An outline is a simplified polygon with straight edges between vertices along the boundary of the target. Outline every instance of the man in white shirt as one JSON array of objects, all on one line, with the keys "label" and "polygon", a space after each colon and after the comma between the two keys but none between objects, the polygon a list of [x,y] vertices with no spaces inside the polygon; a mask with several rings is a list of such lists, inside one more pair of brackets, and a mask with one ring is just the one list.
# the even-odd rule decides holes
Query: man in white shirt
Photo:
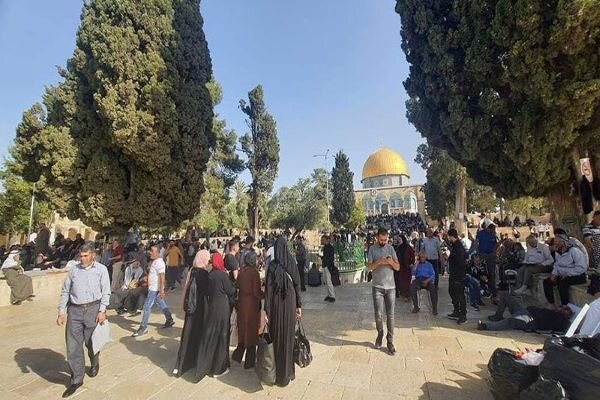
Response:
[{"label": "man in white shirt", "polygon": [[162,257],[160,257],[160,249],[158,245],[153,245],[150,250],[150,257],[152,261],[148,273],[148,294],[144,306],[142,321],[140,327],[132,336],[136,337],[144,335],[148,333],[147,327],[152,308],[155,302],[158,304],[166,319],[163,328],[170,328],[175,324],[171,313],[165,301],[165,274],[166,266]]},{"label": "man in white shirt", "polygon": [[527,295],[531,296],[531,291],[530,289],[533,285],[533,275],[537,273],[546,273],[552,271],[552,267],[554,260],[551,254],[549,246],[544,243],[540,243],[536,237],[531,235],[526,239],[527,249],[522,267],[518,271],[518,281],[522,286],[513,292],[518,295]]}]

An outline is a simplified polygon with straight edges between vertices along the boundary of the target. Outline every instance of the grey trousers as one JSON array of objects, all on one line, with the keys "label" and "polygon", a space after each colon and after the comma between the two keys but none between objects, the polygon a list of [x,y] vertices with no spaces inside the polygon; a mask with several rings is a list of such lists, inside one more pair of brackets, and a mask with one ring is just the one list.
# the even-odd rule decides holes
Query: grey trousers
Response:
[{"label": "grey trousers", "polygon": [[553,267],[551,266],[545,266],[537,264],[535,265],[530,265],[524,264],[518,271],[518,282],[522,285],[526,286],[527,288],[531,288],[533,285],[533,274],[551,272]]},{"label": "grey trousers", "polygon": [[85,365],[83,349],[83,345],[85,342],[92,367],[98,364],[99,354],[94,357],[91,339],[96,326],[96,318],[100,305],[96,304],[88,307],[80,307],[72,306],[68,308],[66,330],[67,359],[71,370],[71,384],[78,384],[83,382],[85,371]]},{"label": "grey trousers", "polygon": [[384,329],[383,326],[383,313],[385,310],[387,325],[387,342],[393,343],[394,329],[395,296],[395,289],[385,289],[374,287],[372,289],[376,327],[378,334],[382,334]]}]

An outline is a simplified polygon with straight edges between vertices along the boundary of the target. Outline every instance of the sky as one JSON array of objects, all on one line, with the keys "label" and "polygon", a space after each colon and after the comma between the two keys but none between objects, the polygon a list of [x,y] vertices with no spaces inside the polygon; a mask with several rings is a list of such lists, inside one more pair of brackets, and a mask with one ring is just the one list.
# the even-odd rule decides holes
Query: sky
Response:
[{"label": "sky", "polygon": [[[369,155],[381,146],[393,148],[406,159],[411,173],[411,183],[425,183],[425,173],[414,161],[417,146],[424,141],[406,118],[405,103],[407,96],[402,83],[408,75],[408,66],[401,48],[400,19],[394,10],[395,0],[306,0],[302,1],[262,0],[203,0],[201,8],[205,23],[204,28],[212,58],[214,75],[224,89],[223,101],[216,110],[240,136],[247,131],[243,113],[238,108],[239,100],[258,84],[263,84],[267,107],[277,122],[281,150],[279,172],[275,187],[292,185],[300,178],[308,176],[314,168],[325,167],[325,159],[314,155],[343,151],[348,155],[358,188],[363,165]],[[23,112],[40,99],[45,87],[59,81],[55,66],[64,66],[73,52],[82,4],[82,0],[0,0],[0,156],[6,156]],[[250,176],[246,173],[240,177],[248,182]],[[333,156],[327,161],[330,169],[333,164]]]}]

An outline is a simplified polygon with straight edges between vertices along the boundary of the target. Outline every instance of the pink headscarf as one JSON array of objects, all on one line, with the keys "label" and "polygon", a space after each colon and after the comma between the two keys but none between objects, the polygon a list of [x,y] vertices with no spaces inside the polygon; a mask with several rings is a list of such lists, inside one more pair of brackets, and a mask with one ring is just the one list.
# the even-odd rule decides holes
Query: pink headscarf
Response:
[{"label": "pink headscarf", "polygon": [[193,267],[205,269],[207,267],[210,260],[210,254],[208,250],[202,250],[198,251],[194,259],[193,263]]}]

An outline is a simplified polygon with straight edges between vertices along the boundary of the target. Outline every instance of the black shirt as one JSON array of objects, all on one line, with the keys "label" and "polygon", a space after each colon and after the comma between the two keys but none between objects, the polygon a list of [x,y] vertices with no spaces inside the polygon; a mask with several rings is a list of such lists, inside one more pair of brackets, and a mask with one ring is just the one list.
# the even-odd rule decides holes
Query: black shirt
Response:
[{"label": "black shirt", "polygon": [[564,332],[569,328],[570,322],[561,312],[549,309],[532,306],[527,308],[527,311],[533,319],[537,330]]},{"label": "black shirt", "polygon": [[466,276],[466,253],[464,248],[461,242],[458,240],[451,244],[450,245],[449,268],[449,279],[452,281],[463,281]]},{"label": "black shirt", "polygon": [[333,246],[329,243],[324,246],[323,250],[323,254],[322,258],[323,266],[331,270],[331,269],[335,268],[335,250]]},{"label": "black shirt", "polygon": [[226,254],[224,260],[224,265],[226,269],[229,273],[231,280],[234,280],[233,272],[237,270],[239,270],[239,262],[237,257],[231,254]]}]

